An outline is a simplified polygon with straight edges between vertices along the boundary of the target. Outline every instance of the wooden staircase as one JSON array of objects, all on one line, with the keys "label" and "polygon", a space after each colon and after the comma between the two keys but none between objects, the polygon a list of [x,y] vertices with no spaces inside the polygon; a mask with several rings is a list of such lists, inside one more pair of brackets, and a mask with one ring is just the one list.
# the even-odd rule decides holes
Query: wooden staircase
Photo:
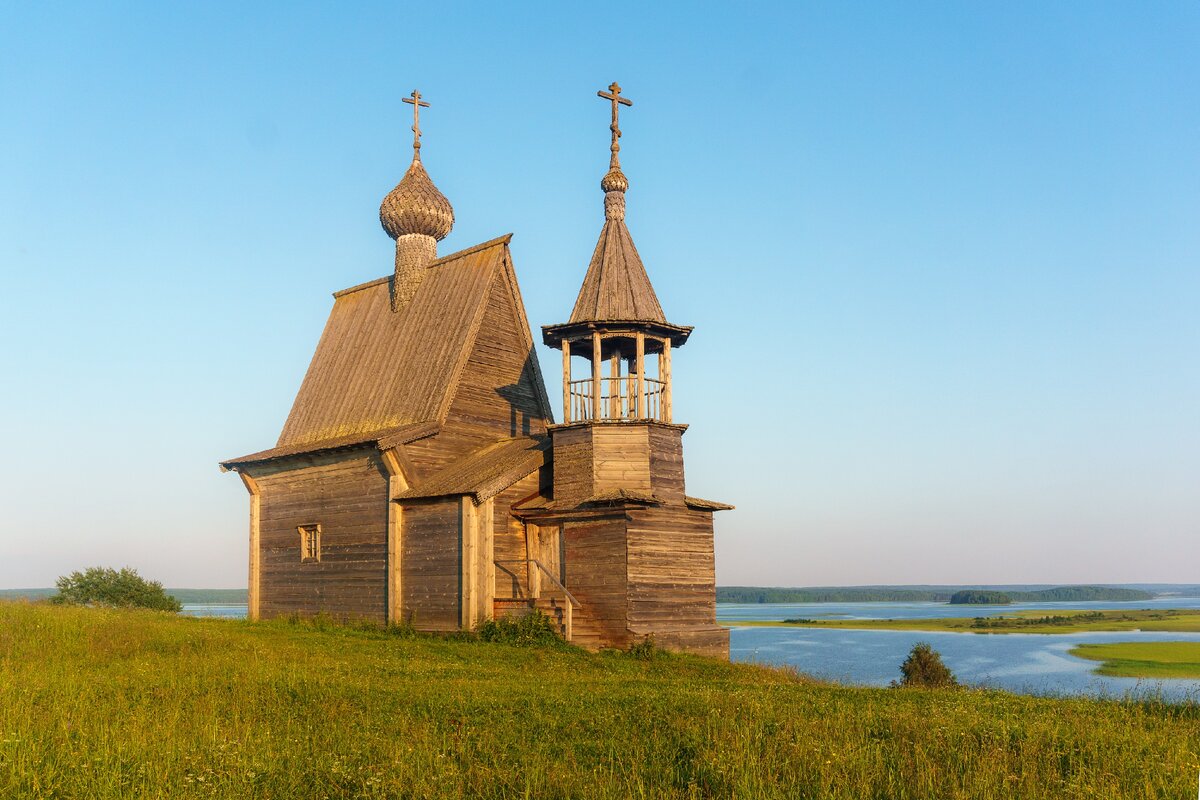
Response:
[{"label": "wooden staircase", "polygon": [[[493,617],[497,619],[508,617],[521,618],[538,610],[550,619],[556,631],[569,643],[573,638],[573,611],[579,607],[579,603],[565,586],[536,558],[512,562],[495,561],[497,567],[502,567],[506,564],[520,564],[529,566],[529,579],[528,596],[515,598],[493,598]],[[549,585],[543,587],[543,575]]]},{"label": "wooden staircase", "polygon": [[526,598],[493,599],[493,618],[519,618],[530,615],[536,611],[541,613],[549,619],[555,631],[566,641],[571,641],[569,601],[561,598],[544,595],[536,599]]},{"label": "wooden staircase", "polygon": [[560,598],[543,595],[537,599],[533,601],[534,608],[538,610],[550,620],[555,629],[564,640],[571,641],[571,634],[568,621],[569,613],[569,603]]}]

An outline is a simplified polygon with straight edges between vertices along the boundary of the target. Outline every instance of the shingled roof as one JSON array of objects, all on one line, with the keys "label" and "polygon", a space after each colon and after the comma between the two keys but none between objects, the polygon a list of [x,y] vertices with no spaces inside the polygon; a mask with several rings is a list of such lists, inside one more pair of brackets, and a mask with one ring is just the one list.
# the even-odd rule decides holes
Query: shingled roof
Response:
[{"label": "shingled roof", "polygon": [[398,494],[394,499],[400,500],[471,494],[477,504],[503,491],[516,482],[542,467],[547,461],[550,443],[548,438],[520,437],[494,442],[454,462],[411,489]]},{"label": "shingled roof", "polygon": [[306,444],[277,447],[220,462],[219,466],[224,471],[246,465],[266,462],[295,455],[346,449],[371,444],[381,451],[400,445],[406,444],[440,433],[441,426],[435,422],[409,424],[368,434],[355,434]]},{"label": "shingled roof", "polygon": [[666,318],[626,225],[623,219],[606,219],[570,319],[570,323],[601,321],[640,321],[666,323]]},{"label": "shingled roof", "polygon": [[508,235],[433,261],[411,301],[398,313],[391,312],[391,278],[384,278],[335,293],[333,307],[311,363],[277,443],[277,448],[303,448],[329,441],[373,434],[416,423],[443,422],[484,313],[492,280],[508,261]]}]

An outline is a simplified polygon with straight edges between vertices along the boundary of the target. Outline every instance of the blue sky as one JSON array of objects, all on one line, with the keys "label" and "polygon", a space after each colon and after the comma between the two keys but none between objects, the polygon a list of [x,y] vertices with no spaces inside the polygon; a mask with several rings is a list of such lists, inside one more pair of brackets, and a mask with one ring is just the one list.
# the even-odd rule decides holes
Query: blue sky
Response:
[{"label": "blue sky", "polygon": [[[738,504],[717,520],[718,581],[769,585],[1200,580],[1200,14],[1200,4],[1185,3],[641,4],[15,4],[0,5],[0,367],[5,459],[0,460],[0,587],[47,586],[61,573],[92,564],[131,565],[173,586],[244,586],[247,498],[236,476],[219,474],[217,460],[273,445],[332,302],[329,292],[389,273],[393,247],[377,221],[377,206],[409,162],[410,108],[399,100],[417,86],[434,105],[423,117],[425,166],[457,211],[443,254],[508,232],[532,326],[566,320],[601,225],[609,110],[594,92],[617,79],[636,103],[621,119],[631,229],[670,320],[698,328],[674,362],[676,419],[692,425],[685,438],[689,493]],[[554,351],[539,350],[552,398],[560,376]]]}]

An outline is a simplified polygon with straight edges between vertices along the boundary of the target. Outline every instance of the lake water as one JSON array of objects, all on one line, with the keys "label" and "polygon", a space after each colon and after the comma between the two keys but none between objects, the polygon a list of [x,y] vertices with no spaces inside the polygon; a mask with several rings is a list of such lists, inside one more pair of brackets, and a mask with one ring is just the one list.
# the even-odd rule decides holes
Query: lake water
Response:
[{"label": "lake water", "polygon": [[[1200,641],[1200,633],[1144,632],[1045,634],[984,634],[941,632],[755,627],[734,627],[731,631],[731,660],[792,666],[809,675],[850,684],[884,686],[899,676],[899,666],[915,642],[928,641],[963,682],[1024,693],[1047,694],[1081,694],[1122,697],[1129,693],[1159,692],[1170,698],[1200,700],[1200,680],[1153,680],[1103,677],[1092,672],[1100,663],[1074,657],[1067,652],[1078,643],[1138,641]],[[853,619],[972,617],[1022,610],[1065,610],[1175,608],[1200,609],[1200,598],[1173,598],[1137,602],[1021,603],[1004,606],[955,606],[939,603],[816,603],[794,604],[718,604],[718,621],[842,618]],[[227,604],[214,605],[185,604],[183,614],[244,619],[247,605]]]},{"label": "lake water", "polygon": [[214,617],[234,619],[245,619],[249,607],[245,604],[183,604],[182,613],[187,616],[206,617]]},{"label": "lake water", "polygon": [[[1035,694],[1081,694],[1122,697],[1129,693],[1159,692],[1171,698],[1200,700],[1200,680],[1155,680],[1103,677],[1092,672],[1100,663],[1075,657],[1067,652],[1078,643],[1137,641],[1200,641],[1200,633],[1148,632],[1041,634],[986,634],[942,632],[756,627],[734,627],[731,633],[731,660],[791,666],[814,676],[845,683],[882,686],[899,677],[899,666],[915,642],[928,641],[963,683]],[[1035,609],[1050,612],[1065,610],[1183,608],[1200,609],[1200,598],[1173,598],[1137,602],[1019,603],[1006,606],[955,606],[939,603],[871,603],[719,604],[717,620],[850,619],[897,619],[988,616],[1000,613]]]}]

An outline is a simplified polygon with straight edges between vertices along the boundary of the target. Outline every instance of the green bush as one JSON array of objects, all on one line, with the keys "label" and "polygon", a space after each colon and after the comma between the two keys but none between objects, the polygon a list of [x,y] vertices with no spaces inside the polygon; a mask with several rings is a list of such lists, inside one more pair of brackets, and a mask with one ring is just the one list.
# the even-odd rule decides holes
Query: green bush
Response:
[{"label": "green bush", "polygon": [[518,645],[557,644],[563,642],[554,622],[538,609],[522,617],[504,617],[481,622],[474,630],[482,641]]},{"label": "green bush", "polygon": [[928,642],[916,642],[900,669],[903,678],[898,683],[894,682],[892,687],[953,688],[959,685],[952,671],[944,664],[940,655]]},{"label": "green bush", "polygon": [[57,604],[117,607],[135,607],[177,612],[183,607],[177,599],[165,593],[160,582],[144,580],[134,569],[126,567],[118,571],[110,568],[92,567],[82,572],[77,571],[59,578],[56,583],[58,594],[51,597],[50,601]]},{"label": "green bush", "polygon": [[648,661],[654,660],[659,651],[652,635],[648,635],[639,641],[631,645],[627,652],[629,656],[639,660]]}]

